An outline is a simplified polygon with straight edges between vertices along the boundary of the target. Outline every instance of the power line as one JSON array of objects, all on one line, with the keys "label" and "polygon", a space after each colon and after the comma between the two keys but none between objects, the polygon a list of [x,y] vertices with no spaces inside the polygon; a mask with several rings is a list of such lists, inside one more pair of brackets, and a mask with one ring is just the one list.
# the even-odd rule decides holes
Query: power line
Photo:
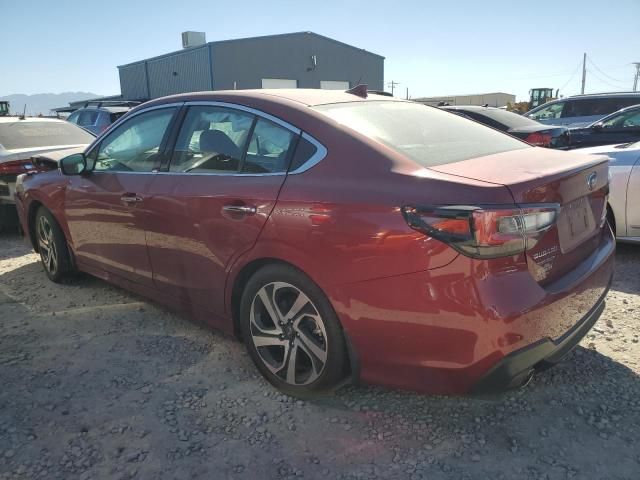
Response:
[{"label": "power line", "polygon": [[606,80],[603,79],[597,75],[594,71],[587,69],[587,71],[602,83],[606,84],[608,86],[619,89],[625,89],[626,87],[619,85],[615,85]]},{"label": "power line", "polygon": [[571,81],[575,76],[575,74],[579,71],[582,62],[579,62],[571,75],[567,81],[563,86],[558,89],[561,91],[565,90],[564,89]]},{"label": "power line", "polygon": [[627,81],[625,80],[621,80],[613,77],[604,72],[601,68],[599,68],[591,58],[592,57],[587,57],[587,60],[602,74],[606,77],[613,81],[621,83],[625,83]]}]

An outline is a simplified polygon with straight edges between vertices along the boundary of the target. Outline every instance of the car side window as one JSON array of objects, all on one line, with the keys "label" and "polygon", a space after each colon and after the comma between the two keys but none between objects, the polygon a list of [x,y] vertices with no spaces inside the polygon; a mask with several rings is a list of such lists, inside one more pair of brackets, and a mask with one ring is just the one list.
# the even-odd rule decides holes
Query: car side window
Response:
[{"label": "car side window", "polygon": [[242,169],[242,173],[277,173],[286,171],[289,157],[289,152],[293,143],[294,135],[291,131],[284,128],[266,119],[259,118],[254,128]]},{"label": "car side window", "polygon": [[94,171],[119,171],[150,172],[155,168],[158,162],[158,154],[169,125],[176,111],[174,107],[153,110],[136,115],[121,125],[112,132],[101,142],[97,151],[97,156],[93,156],[95,162]]},{"label": "car side window", "polygon": [[564,107],[565,109],[566,102],[557,102],[542,108],[534,113],[530,114],[529,117],[535,120],[556,119],[566,115],[563,114]]},{"label": "car side window", "polygon": [[318,149],[315,145],[306,139],[302,135],[298,141],[291,162],[290,171],[294,171],[299,168],[304,164],[316,154]]},{"label": "car side window", "polygon": [[80,114],[80,112],[79,111],[75,111],[67,117],[67,121],[72,122],[70,123],[78,124],[78,118]]},{"label": "car side window", "polygon": [[640,109],[635,111],[625,112],[625,113],[618,115],[602,123],[603,128],[611,129],[620,128],[635,128],[640,127]]},{"label": "car side window", "polygon": [[99,115],[99,112],[95,110],[85,110],[80,112],[77,120],[77,124],[84,127],[89,126],[93,126],[95,125]]},{"label": "car side window", "polygon": [[191,106],[188,110],[179,133],[171,160],[169,170],[173,172],[192,173],[231,173],[239,171],[246,147],[247,140],[251,132],[255,117],[250,114],[222,107],[210,106]]}]

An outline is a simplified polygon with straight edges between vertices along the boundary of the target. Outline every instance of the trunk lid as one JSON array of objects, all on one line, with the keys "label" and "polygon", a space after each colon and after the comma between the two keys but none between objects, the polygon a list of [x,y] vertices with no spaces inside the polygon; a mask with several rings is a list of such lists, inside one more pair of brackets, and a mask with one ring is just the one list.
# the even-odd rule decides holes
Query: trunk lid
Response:
[{"label": "trunk lid", "polygon": [[439,172],[503,185],[508,188],[517,204],[559,204],[560,210],[556,222],[533,247],[527,250],[527,259],[530,271],[539,282],[544,283],[553,281],[575,267],[597,248],[600,241],[608,191],[608,159],[604,157],[587,156],[572,152],[562,152],[540,148],[532,148],[515,152],[508,152],[432,167]]}]

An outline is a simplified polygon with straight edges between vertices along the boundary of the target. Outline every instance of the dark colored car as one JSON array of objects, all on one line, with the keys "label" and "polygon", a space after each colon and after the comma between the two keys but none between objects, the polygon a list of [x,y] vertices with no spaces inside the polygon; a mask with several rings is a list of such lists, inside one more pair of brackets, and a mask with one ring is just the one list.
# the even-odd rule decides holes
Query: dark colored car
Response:
[{"label": "dark colored car", "polygon": [[497,108],[478,106],[444,106],[443,109],[466,117],[519,138],[532,145],[550,148],[567,149],[570,144],[570,133],[567,127],[560,126],[546,125],[518,114]]},{"label": "dark colored car", "polygon": [[606,222],[607,158],[536,148],[493,129],[435,108],[357,90],[352,91],[278,90],[200,92],[156,99],[129,112],[82,153],[60,159],[60,170],[19,177],[17,196],[21,221],[51,280],[56,281],[78,269],[186,312],[208,324],[241,337],[258,369],[273,385],[291,394],[305,395],[331,388],[350,374],[352,379],[427,392],[458,393],[506,388],[524,384],[533,372],[557,363],[587,333],[602,312],[613,271],[615,243]]},{"label": "dark colored car", "polygon": [[88,101],[83,108],[76,110],[70,114],[66,120],[90,131],[96,135],[99,135],[135,106],[139,105],[140,102],[116,101]]},{"label": "dark colored car", "polygon": [[572,148],[589,147],[594,146],[616,144],[624,144],[640,141],[640,105],[635,105],[613,113],[585,128],[571,129]]}]

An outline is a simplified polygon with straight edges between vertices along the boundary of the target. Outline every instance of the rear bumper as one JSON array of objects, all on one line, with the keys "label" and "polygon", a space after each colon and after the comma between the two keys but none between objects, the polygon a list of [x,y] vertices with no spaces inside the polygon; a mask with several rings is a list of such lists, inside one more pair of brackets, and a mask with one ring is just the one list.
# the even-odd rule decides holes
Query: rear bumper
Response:
[{"label": "rear bumper", "polygon": [[573,350],[595,324],[601,315],[605,307],[605,299],[609,286],[599,300],[592,308],[578,323],[562,336],[556,340],[544,339],[509,354],[501,360],[482,377],[472,389],[471,393],[479,394],[505,390],[518,387],[527,382],[534,372],[544,370],[555,365],[565,356]]},{"label": "rear bumper", "polygon": [[615,243],[610,230],[604,229],[597,249],[566,275],[551,285],[543,287],[537,283],[527,269],[526,263],[514,263],[514,259],[480,261],[460,255],[449,264],[440,268],[334,287],[328,294],[356,354],[360,370],[360,379],[364,382],[436,394],[461,394],[508,386],[521,380],[518,376],[527,375],[531,368],[540,369],[557,361],[580,341],[601,313],[614,270]]}]

